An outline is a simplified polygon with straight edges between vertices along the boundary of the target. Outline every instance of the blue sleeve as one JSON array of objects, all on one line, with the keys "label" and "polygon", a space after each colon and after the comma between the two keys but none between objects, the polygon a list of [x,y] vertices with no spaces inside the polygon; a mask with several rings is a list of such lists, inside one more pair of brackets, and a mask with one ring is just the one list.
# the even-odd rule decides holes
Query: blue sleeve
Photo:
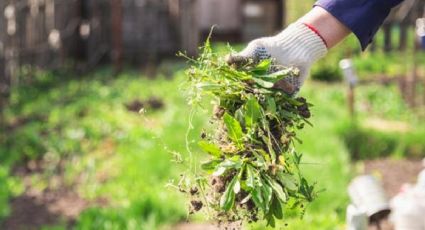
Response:
[{"label": "blue sleeve", "polygon": [[323,8],[331,14],[352,31],[358,38],[361,44],[362,50],[365,50],[368,45],[372,42],[372,39],[392,9],[404,0],[318,0],[315,5]]}]

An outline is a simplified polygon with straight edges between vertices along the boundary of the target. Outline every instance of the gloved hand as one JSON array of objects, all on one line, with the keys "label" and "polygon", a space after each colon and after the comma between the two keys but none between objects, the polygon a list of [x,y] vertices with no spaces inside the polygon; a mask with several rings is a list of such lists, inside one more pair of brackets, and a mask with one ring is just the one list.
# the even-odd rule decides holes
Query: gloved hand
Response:
[{"label": "gloved hand", "polygon": [[248,45],[244,50],[239,53],[229,55],[227,59],[228,63],[238,65],[245,62],[250,58],[255,61],[259,61],[263,59],[272,58],[274,64],[278,65],[295,67],[299,69],[300,73],[299,77],[286,78],[281,81],[276,83],[275,87],[279,88],[291,95],[297,93],[308,75],[311,65],[327,53],[327,49],[325,41],[322,38],[314,29],[300,22],[295,22],[289,26],[283,31],[277,35],[272,37],[266,37],[254,40],[248,44]]}]

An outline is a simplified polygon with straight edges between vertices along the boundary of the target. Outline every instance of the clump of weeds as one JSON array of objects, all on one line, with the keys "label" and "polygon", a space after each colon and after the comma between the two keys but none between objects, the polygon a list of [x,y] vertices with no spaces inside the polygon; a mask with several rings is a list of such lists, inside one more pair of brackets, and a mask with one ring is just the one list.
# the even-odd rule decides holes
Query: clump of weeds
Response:
[{"label": "clump of weeds", "polygon": [[300,170],[302,155],[295,150],[295,142],[300,142],[296,132],[304,127],[310,117],[309,104],[304,98],[288,95],[275,85],[286,77],[297,77],[299,72],[296,68],[274,65],[272,60],[254,61],[250,60],[236,66],[229,65],[224,58],[213,52],[209,40],[207,40],[198,58],[191,58],[182,53],[179,55],[187,58],[191,66],[187,71],[187,81],[185,85],[189,104],[203,107],[210,105],[205,99],[211,99],[214,107],[210,121],[213,127],[212,132],[201,132],[198,144],[201,150],[209,155],[209,159],[201,164],[202,172],[192,176],[193,183],[185,176],[179,185],[181,190],[190,196],[190,214],[203,210],[216,221],[222,223],[266,220],[268,225],[275,226],[275,219],[284,219],[284,212],[291,211],[303,215],[306,204],[314,200],[316,193],[313,186],[304,178]]}]

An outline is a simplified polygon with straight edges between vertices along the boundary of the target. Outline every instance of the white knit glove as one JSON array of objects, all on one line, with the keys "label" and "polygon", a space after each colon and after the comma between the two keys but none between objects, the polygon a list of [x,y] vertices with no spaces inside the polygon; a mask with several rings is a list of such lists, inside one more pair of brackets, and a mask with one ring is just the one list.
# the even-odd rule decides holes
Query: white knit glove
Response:
[{"label": "white knit glove", "polygon": [[298,92],[304,81],[308,76],[311,65],[327,53],[327,48],[325,43],[318,34],[301,22],[295,22],[289,26],[283,31],[276,36],[257,39],[250,42],[246,48],[239,53],[230,55],[228,59],[229,64],[238,64],[238,62],[244,62],[250,58],[259,61],[263,59],[272,58],[274,64],[285,66],[297,67],[300,71],[300,77],[286,78],[280,82],[276,83],[276,87],[280,88],[290,95],[294,94]]}]

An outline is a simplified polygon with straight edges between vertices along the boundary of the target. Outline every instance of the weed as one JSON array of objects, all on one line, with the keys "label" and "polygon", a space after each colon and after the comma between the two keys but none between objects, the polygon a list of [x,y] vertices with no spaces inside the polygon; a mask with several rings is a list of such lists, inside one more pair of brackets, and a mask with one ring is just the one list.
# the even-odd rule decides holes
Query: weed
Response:
[{"label": "weed", "polygon": [[270,226],[275,226],[275,219],[283,219],[283,210],[301,210],[301,215],[304,211],[305,203],[310,202],[316,197],[313,185],[309,184],[300,171],[300,166],[302,155],[297,152],[294,146],[295,142],[300,141],[297,137],[297,131],[304,127],[311,115],[309,109],[310,104],[303,98],[295,98],[283,92],[280,88],[276,87],[276,83],[287,77],[298,77],[299,71],[294,68],[274,65],[271,60],[265,60],[258,62],[248,60],[237,67],[228,65],[224,59],[212,51],[209,41],[207,40],[198,59],[194,59],[181,54],[187,58],[192,65],[187,71],[187,89],[189,104],[202,106],[207,98],[213,98],[214,110],[211,122],[215,128],[212,132],[202,133],[198,145],[202,150],[210,155],[210,160],[200,165],[204,173],[195,176],[197,188],[193,189],[193,183],[181,184],[181,191],[201,191],[189,193],[192,198],[191,207],[191,212],[199,211],[204,206],[208,213],[213,213],[216,220],[226,223],[243,220],[255,222],[264,218]]}]

